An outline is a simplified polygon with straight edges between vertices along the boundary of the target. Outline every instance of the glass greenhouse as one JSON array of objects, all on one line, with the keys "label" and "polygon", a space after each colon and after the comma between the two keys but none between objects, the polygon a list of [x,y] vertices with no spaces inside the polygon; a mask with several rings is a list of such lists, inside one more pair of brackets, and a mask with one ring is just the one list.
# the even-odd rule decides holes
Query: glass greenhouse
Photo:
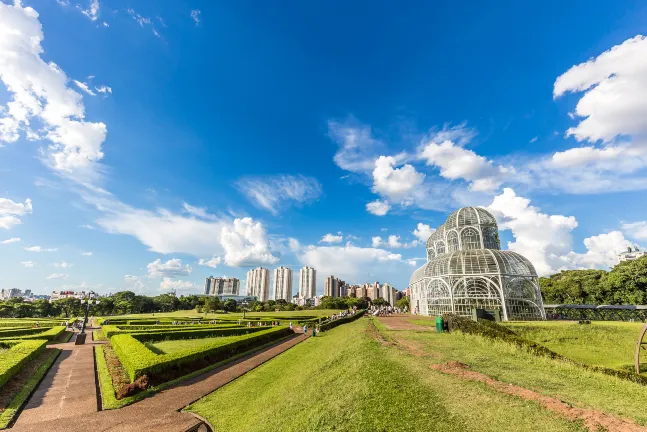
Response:
[{"label": "glass greenhouse", "polygon": [[484,209],[476,207],[465,207],[454,212],[447,219],[426,241],[427,263],[414,272],[410,281],[411,305],[413,311],[423,315],[435,316],[444,313],[454,313],[465,316],[471,316],[472,308],[499,309],[503,320],[542,320],[545,316],[537,275],[533,265],[524,256],[512,251],[501,251],[497,224],[494,216]]}]

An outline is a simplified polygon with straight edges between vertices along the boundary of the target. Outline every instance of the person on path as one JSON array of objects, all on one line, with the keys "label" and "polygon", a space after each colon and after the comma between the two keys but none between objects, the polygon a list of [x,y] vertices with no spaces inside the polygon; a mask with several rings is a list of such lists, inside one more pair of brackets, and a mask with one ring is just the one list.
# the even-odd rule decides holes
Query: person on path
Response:
[{"label": "person on path", "polygon": [[315,337],[316,335],[316,331],[314,327],[312,330],[312,337]]},{"label": "person on path", "polygon": [[292,330],[293,325],[292,321],[290,321],[289,326],[290,330]]},{"label": "person on path", "polygon": [[304,324],[303,328],[304,334],[308,335],[307,334],[307,324]]}]

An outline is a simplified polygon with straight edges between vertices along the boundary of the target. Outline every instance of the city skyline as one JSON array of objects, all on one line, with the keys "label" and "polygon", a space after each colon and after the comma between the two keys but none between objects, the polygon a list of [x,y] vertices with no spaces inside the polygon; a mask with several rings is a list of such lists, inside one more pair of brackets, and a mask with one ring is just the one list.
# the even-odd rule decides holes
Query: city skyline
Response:
[{"label": "city skyline", "polygon": [[345,2],[343,15],[335,4],[294,3],[282,9],[266,2],[250,11],[244,4],[195,0],[193,5],[142,0],[135,7],[121,0],[27,1],[0,0],[0,183],[0,289],[15,288],[41,294],[64,290],[75,291],[200,294],[206,277],[216,273],[244,281],[250,268],[317,268],[316,294],[323,293],[325,278],[333,274],[344,281],[385,281],[404,290],[411,272],[427,260],[424,242],[456,207],[485,207],[498,221],[501,248],[527,256],[542,277],[567,269],[610,269],[629,245],[647,245],[645,118],[647,102],[637,97],[646,86],[647,26],[640,18],[647,13],[647,4],[593,0],[568,9],[551,2],[528,18],[528,6],[519,2],[495,14],[488,5],[476,3],[462,11],[424,1],[407,8],[394,4],[368,8],[360,2]]}]

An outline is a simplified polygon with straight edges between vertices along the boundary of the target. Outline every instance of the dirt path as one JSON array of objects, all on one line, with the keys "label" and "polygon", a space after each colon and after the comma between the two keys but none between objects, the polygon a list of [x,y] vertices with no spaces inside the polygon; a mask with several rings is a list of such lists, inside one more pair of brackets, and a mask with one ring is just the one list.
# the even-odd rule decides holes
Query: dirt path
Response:
[{"label": "dirt path", "polygon": [[630,432],[647,431],[647,428],[625,420],[594,410],[574,407],[556,398],[544,395],[529,389],[512,384],[508,384],[494,379],[484,374],[469,370],[469,366],[454,360],[446,363],[429,366],[433,369],[465,379],[483,382],[501,392],[527,400],[535,401],[548,410],[574,421],[582,421],[590,431],[596,432],[602,429],[611,432]]},{"label": "dirt path", "polygon": [[394,315],[387,317],[377,317],[377,319],[385,325],[389,330],[393,330],[398,331],[398,330],[419,331],[429,331],[432,329],[431,327],[414,324],[410,321],[413,317],[412,315],[405,314],[407,315]]},{"label": "dirt path", "polygon": [[40,432],[45,430],[49,432],[100,431],[122,432],[139,431],[173,432],[198,430],[203,421],[189,413],[180,412],[181,409],[223,386],[306,339],[308,337],[301,333],[223,366],[188,380],[132,405],[116,410],[96,412],[86,413],[71,412],[73,416],[60,417],[54,420],[46,422],[17,423],[11,431],[18,432],[28,431]]}]

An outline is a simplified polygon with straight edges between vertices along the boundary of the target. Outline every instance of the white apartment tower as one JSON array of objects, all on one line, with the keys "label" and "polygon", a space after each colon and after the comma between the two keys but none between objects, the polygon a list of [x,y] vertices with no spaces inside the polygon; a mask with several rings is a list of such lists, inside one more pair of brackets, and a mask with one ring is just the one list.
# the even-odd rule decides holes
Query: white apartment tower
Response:
[{"label": "white apartment tower", "polygon": [[281,267],[274,269],[274,300],[284,299],[289,303],[292,299],[292,286],[293,272],[290,268],[281,266]]},{"label": "white apartment tower", "polygon": [[316,271],[314,268],[305,266],[300,271],[300,275],[299,298],[316,298]]},{"label": "white apartment tower", "polygon": [[269,300],[270,294],[270,273],[268,269],[261,267],[250,270],[247,272],[246,287],[246,296],[255,296],[260,301],[264,302]]},{"label": "white apartment tower", "polygon": [[396,305],[395,304],[395,296],[394,289],[390,284],[386,283],[382,286],[381,292],[382,296],[380,296],[392,306]]},{"label": "white apartment tower", "polygon": [[339,279],[334,276],[330,276],[324,279],[324,296],[338,297],[339,291]]}]

